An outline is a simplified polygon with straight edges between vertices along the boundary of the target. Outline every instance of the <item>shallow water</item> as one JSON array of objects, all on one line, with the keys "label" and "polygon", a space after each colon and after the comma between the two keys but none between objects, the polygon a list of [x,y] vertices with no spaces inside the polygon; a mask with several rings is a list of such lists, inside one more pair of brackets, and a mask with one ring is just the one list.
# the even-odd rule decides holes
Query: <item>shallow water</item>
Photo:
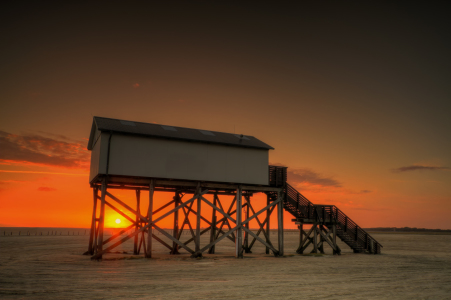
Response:
[{"label": "shallow water", "polygon": [[[168,249],[158,244],[154,250],[154,258],[150,259],[123,253],[132,253],[133,243],[124,244],[119,249],[121,253],[105,255],[103,261],[91,261],[89,257],[81,255],[87,249],[88,237],[84,229],[70,229],[67,235],[68,229],[54,229],[56,235],[44,235],[52,229],[42,229],[43,235],[33,235],[30,229],[13,229],[13,235],[5,235],[2,227],[0,238],[0,298],[31,299],[70,299],[74,298],[113,299],[141,298],[148,299],[217,299],[226,298],[301,299],[451,299],[451,235],[435,235],[391,233],[372,234],[384,247],[381,255],[354,254],[346,245],[340,244],[342,255],[333,255],[328,247],[325,255],[298,255],[294,252],[298,242],[298,235],[290,232],[285,235],[285,257],[278,258],[264,254],[264,247],[257,242],[252,254],[245,254],[245,259],[234,259],[234,244],[226,238],[218,244],[215,255],[206,254],[204,259],[191,259],[187,253],[179,255],[168,255]],[[202,245],[208,244],[208,236],[202,238]],[[278,241],[275,233],[272,240]],[[31,235],[23,235],[28,230]]]}]

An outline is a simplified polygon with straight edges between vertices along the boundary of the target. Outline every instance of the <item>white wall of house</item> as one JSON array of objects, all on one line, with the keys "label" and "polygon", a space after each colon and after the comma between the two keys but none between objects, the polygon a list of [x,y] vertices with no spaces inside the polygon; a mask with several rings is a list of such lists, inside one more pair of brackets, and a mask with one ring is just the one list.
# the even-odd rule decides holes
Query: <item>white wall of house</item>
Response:
[{"label": "white wall of house", "polygon": [[[192,180],[268,185],[268,150],[264,149],[247,148],[194,142],[127,135],[113,133],[110,148],[109,168],[108,173],[114,175]],[[108,149],[108,141],[109,133],[102,133],[93,148],[91,158],[91,167],[90,182],[94,179],[97,174],[105,174]]]}]

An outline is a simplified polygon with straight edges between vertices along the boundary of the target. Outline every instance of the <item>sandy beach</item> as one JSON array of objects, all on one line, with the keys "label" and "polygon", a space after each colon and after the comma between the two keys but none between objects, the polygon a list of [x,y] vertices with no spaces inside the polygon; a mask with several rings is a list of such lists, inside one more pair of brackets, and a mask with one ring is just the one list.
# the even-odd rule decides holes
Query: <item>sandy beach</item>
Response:
[{"label": "sandy beach", "polygon": [[[285,257],[276,258],[271,255],[265,255],[263,246],[257,243],[251,254],[246,254],[244,259],[233,258],[234,246],[231,241],[225,240],[218,244],[215,255],[206,254],[203,259],[193,259],[185,252],[179,255],[168,255],[168,250],[160,246],[155,247],[154,258],[150,259],[132,255],[132,243],[126,244],[117,249],[120,253],[106,255],[102,261],[91,261],[89,257],[81,254],[87,249],[88,236],[85,229],[35,229],[1,228],[0,243],[0,299],[72,299],[76,298],[103,299],[227,299],[391,299],[451,299],[451,235],[388,233],[375,233],[371,234],[384,246],[380,255],[355,254],[341,242],[342,256],[332,255],[330,248],[326,248],[326,255],[297,255],[295,251],[298,241],[297,233],[289,232],[285,235]],[[207,243],[207,237],[203,238],[202,243]],[[37,235],[39,230],[44,235]],[[275,233],[273,240],[277,241]]]}]

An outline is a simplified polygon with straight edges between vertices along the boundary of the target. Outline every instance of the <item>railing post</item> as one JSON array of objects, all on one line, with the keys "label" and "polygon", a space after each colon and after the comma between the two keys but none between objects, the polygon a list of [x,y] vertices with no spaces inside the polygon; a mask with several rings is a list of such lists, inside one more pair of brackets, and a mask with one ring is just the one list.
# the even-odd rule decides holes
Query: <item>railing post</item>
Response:
[{"label": "railing post", "polygon": [[355,241],[359,240],[358,239],[358,227],[356,224],[355,229]]},{"label": "railing post", "polygon": [[296,196],[297,200],[296,198],[296,207],[299,212],[299,193],[297,193]]},{"label": "railing post", "polygon": [[348,217],[346,215],[345,219],[344,230],[344,232],[347,232],[348,222]]}]

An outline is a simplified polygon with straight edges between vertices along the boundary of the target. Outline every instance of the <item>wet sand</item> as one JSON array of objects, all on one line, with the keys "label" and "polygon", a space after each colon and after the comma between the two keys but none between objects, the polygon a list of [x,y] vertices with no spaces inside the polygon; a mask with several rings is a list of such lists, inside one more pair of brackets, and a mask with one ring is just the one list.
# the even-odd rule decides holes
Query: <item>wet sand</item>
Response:
[{"label": "wet sand", "polygon": [[[17,228],[12,236],[6,236],[2,227],[0,238],[0,299],[73,299],[78,298],[101,299],[127,299],[131,298],[154,299],[318,299],[451,299],[451,235],[444,235],[376,233],[372,234],[384,247],[381,255],[354,254],[347,246],[341,243],[342,255],[333,255],[327,246],[325,255],[298,255],[294,252],[298,242],[298,234],[292,233],[285,234],[285,257],[276,258],[271,255],[264,255],[264,246],[256,243],[252,254],[245,254],[245,259],[234,259],[234,244],[226,239],[218,243],[216,255],[207,254],[201,259],[191,259],[187,253],[179,255],[168,255],[168,249],[161,246],[155,247],[154,258],[150,259],[123,253],[106,255],[102,261],[91,261],[89,257],[81,255],[87,248],[88,236],[84,235],[85,229],[73,230],[67,235],[67,229],[54,230],[58,235],[42,235],[18,236]],[[117,250],[131,253],[133,245],[129,243]],[[203,245],[207,244],[207,236],[202,241]],[[277,235],[273,234],[273,241],[277,241]]]}]

